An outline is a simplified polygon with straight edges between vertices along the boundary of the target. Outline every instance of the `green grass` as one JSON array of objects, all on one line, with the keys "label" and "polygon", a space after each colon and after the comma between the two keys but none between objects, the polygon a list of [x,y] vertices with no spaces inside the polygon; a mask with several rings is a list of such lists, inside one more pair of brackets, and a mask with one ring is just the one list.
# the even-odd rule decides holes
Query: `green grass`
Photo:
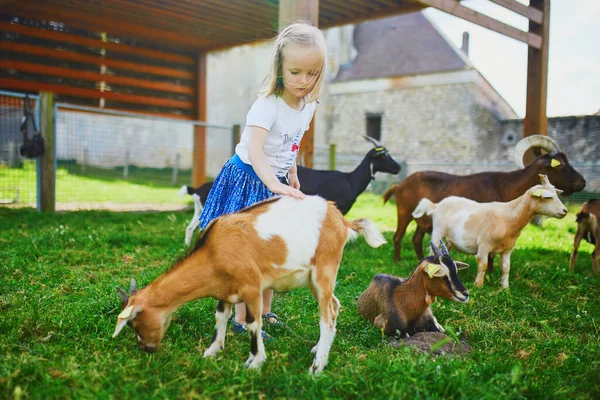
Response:
[{"label": "green grass", "polygon": [[[70,204],[79,205],[92,203],[97,204],[103,203],[128,204],[141,203],[164,204],[184,204],[191,203],[191,199],[187,196],[177,196],[177,190],[182,184],[190,182],[190,171],[186,170],[179,173],[176,186],[172,181],[172,169],[158,169],[130,167],[127,181],[123,176],[123,167],[106,169],[87,166],[84,175],[79,164],[59,163],[56,173],[56,201],[59,209],[61,205]],[[36,168],[35,161],[28,160],[19,168],[11,168],[0,166],[0,199],[12,199],[15,195],[15,188],[19,188],[19,202],[23,205],[33,206],[36,202]]]},{"label": "green grass", "polygon": [[473,285],[476,272],[473,256],[454,254],[455,258],[472,264],[460,274],[472,297],[467,305],[440,299],[432,306],[439,323],[454,330],[473,347],[473,352],[462,358],[448,356],[436,357],[388,345],[378,330],[358,315],[355,301],[377,272],[408,276],[417,263],[410,241],[414,225],[403,242],[403,263],[393,264],[391,240],[395,223],[394,205],[382,206],[380,196],[363,194],[348,217],[368,216],[378,222],[390,243],[376,250],[367,246],[362,238],[346,247],[335,291],[342,304],[337,333],[326,370],[315,379],[307,373],[313,357],[310,350],[318,338],[318,306],[306,288],[275,296],[273,308],[292,329],[274,333],[277,341],[266,345],[268,359],[260,371],[248,371],[242,366],[249,353],[249,339],[228,333],[226,350],[213,359],[200,358],[213,334],[215,300],[205,299],[183,305],[176,313],[160,350],[152,355],[139,351],[132,331],[127,328],[114,340],[110,339],[121,306],[115,286],[126,287],[133,276],[141,287],[149,284],[186,251],[183,245],[184,230],[193,212],[129,213],[86,211],[58,214],[41,214],[29,209],[0,209],[0,398],[146,398],[305,398],[309,399],[400,398],[470,398],[474,399],[563,398],[591,399],[600,397],[600,346],[598,320],[600,313],[600,277],[591,271],[591,245],[582,243],[575,273],[567,270],[575,225],[573,212],[563,220],[547,220],[543,228],[527,226],[512,253],[511,289],[501,291],[499,267],[480,290]]}]

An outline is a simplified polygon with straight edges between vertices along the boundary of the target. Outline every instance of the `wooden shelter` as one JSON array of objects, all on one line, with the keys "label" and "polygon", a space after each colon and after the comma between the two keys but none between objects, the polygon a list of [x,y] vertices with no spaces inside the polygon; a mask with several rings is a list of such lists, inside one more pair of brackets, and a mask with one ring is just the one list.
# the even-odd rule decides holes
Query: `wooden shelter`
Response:
[{"label": "wooden shelter", "polygon": [[[529,31],[525,32],[465,7],[457,0],[145,0],[110,0],[96,1],[74,0],[0,0],[0,89],[49,93],[63,101],[114,109],[136,111],[192,120],[206,121],[206,60],[209,52],[272,38],[280,27],[296,19],[306,19],[322,29],[387,16],[415,11],[431,6],[525,43],[529,46],[527,96],[524,135],[547,134],[546,107],[549,17],[550,0],[531,0],[528,7],[514,0],[488,0],[527,18],[529,22]],[[205,180],[205,129],[197,126],[194,141],[193,185],[198,185]],[[312,128],[303,139],[301,152],[305,157],[305,164],[312,165],[313,137]]]}]

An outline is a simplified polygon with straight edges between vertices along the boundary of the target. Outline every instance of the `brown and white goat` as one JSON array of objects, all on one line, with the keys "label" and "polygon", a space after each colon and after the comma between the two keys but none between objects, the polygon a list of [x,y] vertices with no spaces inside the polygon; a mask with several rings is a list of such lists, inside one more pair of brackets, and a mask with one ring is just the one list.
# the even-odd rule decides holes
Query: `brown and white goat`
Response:
[{"label": "brown and white goat", "polygon": [[456,271],[468,267],[468,264],[453,261],[445,245],[441,241],[441,251],[432,242],[431,247],[434,255],[424,258],[419,264],[410,278],[401,278],[389,275],[378,274],[374,277],[369,286],[358,298],[358,311],[366,319],[372,322],[388,336],[399,337],[405,337],[420,332],[444,332],[443,327],[438,323],[431,310],[431,305],[438,296],[458,302],[467,302],[469,298],[468,292],[459,279]]},{"label": "brown and white goat", "polygon": [[592,255],[592,264],[594,273],[599,271],[600,247],[600,200],[592,199],[583,204],[581,212],[577,214],[576,221],[578,225],[574,241],[574,248],[570,258],[570,270],[573,271],[576,263],[580,242],[583,238],[590,243],[595,245]]},{"label": "brown and white goat", "polygon": [[344,247],[347,241],[363,233],[368,244],[374,248],[384,244],[385,240],[373,223],[367,219],[345,220],[334,204],[316,196],[307,196],[301,200],[289,197],[277,197],[246,208],[237,213],[222,216],[209,224],[190,252],[169,270],[129,298],[123,295],[122,308],[113,337],[127,324],[135,331],[139,347],[150,352],[156,351],[168,328],[172,315],[182,304],[197,299],[211,297],[219,300],[216,312],[216,331],[211,344],[204,353],[204,357],[213,356],[224,347],[226,328],[233,304],[243,301],[247,308],[246,320],[251,342],[251,354],[245,365],[250,368],[258,368],[266,358],[264,344],[261,338],[262,292],[269,287],[279,292],[307,286],[318,302],[320,314],[320,336],[317,344],[312,350],[315,355],[310,371],[317,374],[325,367],[336,330],[336,320],[340,304],[334,293],[335,282]]},{"label": "brown and white goat", "polygon": [[422,199],[413,213],[414,218],[418,218],[424,215],[432,215],[433,225],[431,240],[435,243],[443,238],[449,246],[463,253],[476,254],[478,265],[478,274],[475,282],[477,286],[482,287],[487,268],[489,255],[496,253],[501,254],[502,272],[502,288],[509,288],[510,256],[523,228],[527,225],[534,215],[541,215],[563,219],[567,214],[567,209],[557,196],[561,191],[553,186],[545,175],[539,175],[542,184],[534,186],[528,190],[521,196],[510,202],[501,202],[479,203],[469,199],[454,196],[448,197],[436,204],[427,199]]},{"label": "brown and white goat", "polygon": [[[427,198],[436,203],[449,196],[459,196],[479,202],[506,202],[516,199],[537,183],[539,174],[547,175],[554,186],[564,191],[564,195],[568,196],[585,188],[586,183],[583,177],[570,165],[566,155],[560,152],[557,144],[547,136],[534,135],[525,138],[519,142],[515,151],[515,160],[521,160],[518,165],[522,168],[511,172],[485,172],[462,176],[433,171],[422,171],[411,174],[400,183],[391,187],[383,196],[384,203],[394,196],[397,209],[397,227],[394,237],[394,261],[400,261],[402,241],[409,223],[414,219],[418,226],[411,241],[419,259],[423,258],[423,241],[425,234],[432,232],[432,223],[429,217],[413,218],[412,213],[422,198]],[[531,150],[544,149],[549,154],[542,154],[525,167],[522,160]],[[490,254],[490,266],[493,261],[494,254]]]}]

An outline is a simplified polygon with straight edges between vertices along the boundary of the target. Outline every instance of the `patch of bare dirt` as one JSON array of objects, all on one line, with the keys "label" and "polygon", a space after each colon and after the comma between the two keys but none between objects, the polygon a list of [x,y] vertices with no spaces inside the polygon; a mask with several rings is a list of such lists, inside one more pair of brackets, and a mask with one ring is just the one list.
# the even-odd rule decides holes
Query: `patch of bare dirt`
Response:
[{"label": "patch of bare dirt", "polygon": [[436,343],[445,342],[441,346],[437,347],[433,350],[433,354],[436,355],[452,354],[463,355],[472,352],[472,347],[462,340],[458,345],[455,340],[445,334],[437,332],[420,332],[406,339],[396,339],[390,338],[389,342],[392,347],[402,347],[406,346],[414,348],[423,352],[429,353],[436,344]]}]

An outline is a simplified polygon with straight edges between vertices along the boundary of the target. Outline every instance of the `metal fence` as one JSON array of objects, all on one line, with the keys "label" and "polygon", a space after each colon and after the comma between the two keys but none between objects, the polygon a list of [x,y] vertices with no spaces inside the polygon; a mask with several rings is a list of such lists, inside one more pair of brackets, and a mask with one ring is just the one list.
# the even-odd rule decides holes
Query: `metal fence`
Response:
[{"label": "metal fence", "polygon": [[[199,121],[185,121],[139,114],[57,103],[55,107],[55,147],[56,171],[55,192],[56,210],[99,209],[124,210],[156,210],[181,209],[188,204],[189,198],[177,196],[178,189],[181,185],[190,183],[193,158],[193,137],[194,127],[200,125],[206,127],[207,145],[207,171],[217,171],[230,156],[233,143],[233,126],[207,124]],[[0,196],[5,206],[36,206],[37,175],[34,161],[23,160],[15,150],[22,141],[19,125],[22,114],[21,95],[8,92],[0,92],[0,169]]]},{"label": "metal fence", "polygon": [[[37,183],[36,178],[37,172],[36,161],[24,159],[19,155],[19,147],[24,142],[20,129],[21,122],[23,115],[23,103],[25,95],[11,92],[0,91],[0,206],[26,204],[37,205]],[[39,104],[37,96],[30,96],[36,120],[39,121]]]},{"label": "metal fence", "polygon": [[[92,209],[133,210],[151,209],[156,210],[181,209],[189,203],[189,198],[177,196],[177,188],[191,181],[193,137],[194,125],[206,126],[207,140],[207,176],[212,179],[231,155],[234,137],[232,126],[214,125],[196,121],[186,121],[58,103],[55,107],[56,139],[56,210]],[[23,94],[0,91],[0,206],[10,207],[21,206],[37,207],[37,161],[22,159],[17,151],[23,140],[19,128],[23,113],[22,108]],[[402,166],[402,172],[396,176],[380,173],[368,189],[376,193],[382,193],[393,184],[398,183],[408,175],[421,170],[433,170],[462,175],[485,171],[510,171],[515,169],[513,162],[473,163],[401,163],[402,157],[391,154]],[[600,162],[581,163],[573,162],[573,166],[584,176],[588,184],[585,192],[575,194],[566,200],[576,203],[600,196]],[[335,165],[337,170],[350,172],[360,164],[365,156],[336,154]],[[316,169],[329,169],[330,147],[316,145],[314,165]],[[30,96],[35,102],[36,117],[39,127],[38,96]]]}]

